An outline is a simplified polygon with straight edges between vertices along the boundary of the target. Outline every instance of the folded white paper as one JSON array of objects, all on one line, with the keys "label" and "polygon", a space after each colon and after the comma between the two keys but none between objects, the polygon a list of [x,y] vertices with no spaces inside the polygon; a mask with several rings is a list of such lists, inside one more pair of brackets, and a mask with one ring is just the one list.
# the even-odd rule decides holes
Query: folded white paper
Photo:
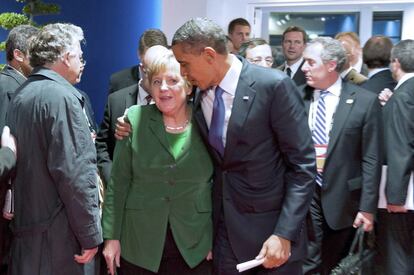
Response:
[{"label": "folded white paper", "polygon": [[252,260],[236,265],[237,270],[240,272],[242,272],[258,266],[264,263],[264,258],[261,259],[256,259]]}]

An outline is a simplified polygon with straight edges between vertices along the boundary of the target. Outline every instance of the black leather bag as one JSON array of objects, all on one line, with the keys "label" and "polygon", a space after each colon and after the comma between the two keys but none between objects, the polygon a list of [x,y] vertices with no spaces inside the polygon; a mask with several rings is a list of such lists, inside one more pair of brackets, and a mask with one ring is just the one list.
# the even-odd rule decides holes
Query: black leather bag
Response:
[{"label": "black leather bag", "polygon": [[362,269],[365,263],[367,263],[372,259],[375,254],[375,251],[369,248],[364,248],[364,237],[365,233],[361,225],[357,230],[354,238],[349,252],[347,256],[341,260],[337,266],[331,271],[330,275],[347,275],[362,274]]}]

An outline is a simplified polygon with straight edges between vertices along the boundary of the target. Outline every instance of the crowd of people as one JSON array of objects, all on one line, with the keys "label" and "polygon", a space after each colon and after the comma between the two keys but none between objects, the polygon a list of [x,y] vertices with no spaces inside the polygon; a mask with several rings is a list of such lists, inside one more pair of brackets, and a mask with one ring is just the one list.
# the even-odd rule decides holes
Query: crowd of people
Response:
[{"label": "crowd of people", "polygon": [[11,30],[6,42],[7,64],[0,74],[0,125],[3,129],[0,153],[0,204],[4,213],[0,223],[0,274],[176,274],[225,275],[238,274],[237,264],[252,260],[258,264],[242,274],[329,274],[348,253],[357,228],[362,228],[370,238],[364,245],[377,254],[363,266],[362,274],[414,274],[414,196],[412,191],[414,163],[414,40],[403,40],[395,45],[385,36],[372,36],[363,47],[354,32],[340,32],[334,37],[318,37],[309,41],[305,30],[299,26],[290,26],[283,33],[281,46],[285,62],[276,65],[274,50],[264,38],[251,38],[251,25],[240,17],[230,22],[227,35],[216,23],[208,19],[196,18],[186,22],[176,31],[169,46],[163,31],[148,28],[139,38],[138,49],[139,65],[113,73],[103,120],[97,127],[89,97],[73,85],[80,82],[85,64],[80,43],[84,38],[82,28],[71,24],[49,24],[40,29],[24,24]]}]

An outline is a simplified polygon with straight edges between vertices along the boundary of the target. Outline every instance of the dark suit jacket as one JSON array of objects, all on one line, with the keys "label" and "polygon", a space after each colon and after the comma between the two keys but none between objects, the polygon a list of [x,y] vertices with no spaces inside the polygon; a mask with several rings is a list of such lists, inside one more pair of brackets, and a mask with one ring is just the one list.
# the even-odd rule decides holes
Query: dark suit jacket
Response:
[{"label": "dark suit jacket", "polygon": [[[335,230],[351,227],[358,211],[363,211],[371,213],[376,213],[378,198],[378,190],[382,161],[382,122],[381,107],[375,94],[360,88],[353,84],[343,81],[340,99],[334,117],[323,175],[323,185],[321,193],[321,200],[324,217],[329,226]],[[304,91],[306,109],[308,112],[313,93],[313,88],[306,86]]]},{"label": "dark suit jacket", "polygon": [[136,65],[135,66],[121,70],[112,74],[110,77],[109,90],[109,94],[121,89],[138,83],[140,79],[139,72],[139,67],[140,66]]},{"label": "dark suit jacket", "polygon": [[6,113],[10,101],[13,95],[17,88],[21,86],[26,79],[20,74],[15,70],[9,66],[5,66],[3,70],[0,73],[0,132],[5,125]]},{"label": "dark suit jacket", "polygon": [[[302,100],[294,83],[282,72],[250,64],[243,59],[243,65],[235,95],[227,132],[227,139],[223,159],[209,144],[208,146],[215,165],[215,181],[213,187],[213,218],[216,230],[220,216],[223,210],[230,243],[238,261],[252,260],[259,252],[264,241],[274,233],[292,241],[292,257],[289,259],[295,261],[304,257],[306,248],[304,221],[313,192],[315,172],[316,172],[314,150]],[[208,145],[208,129],[200,104],[200,91],[195,98],[194,116],[203,138]]]},{"label": "dark suit jacket", "polygon": [[392,72],[388,69],[379,72],[375,74],[364,83],[360,86],[362,87],[378,94],[384,89],[387,88],[393,91],[393,90],[396,85],[396,83],[392,76]]},{"label": "dark suit jacket", "polygon": [[86,92],[83,91],[78,89],[79,93],[83,96],[84,100],[82,103],[83,105],[82,107],[84,108],[89,122],[90,123],[90,127],[92,127],[91,132],[92,130],[96,133],[98,128],[95,117],[94,112],[92,107],[90,98],[89,97]]},{"label": "dark suit jacket", "polygon": [[414,150],[413,146],[414,132],[414,78],[410,78],[394,91],[394,95],[390,99],[385,106],[384,113],[385,129],[387,159],[388,167],[386,191],[386,197],[389,204],[401,205],[405,204],[410,176],[414,169]]},{"label": "dark suit jacket", "polygon": [[100,173],[105,185],[109,182],[112,164],[113,154],[116,140],[114,136],[117,118],[123,115],[126,108],[136,104],[138,91],[138,85],[136,82],[134,85],[124,88],[109,95],[107,103],[105,108],[103,121],[101,122],[99,130],[97,134],[96,142],[97,154],[97,162]]},{"label": "dark suit jacket", "polygon": [[[302,67],[305,61],[304,60],[296,72],[292,79],[296,84],[298,87],[304,84],[306,84],[306,78],[304,72],[302,71]],[[280,70],[283,71],[285,70],[285,63],[284,63],[280,66],[276,68]]]}]

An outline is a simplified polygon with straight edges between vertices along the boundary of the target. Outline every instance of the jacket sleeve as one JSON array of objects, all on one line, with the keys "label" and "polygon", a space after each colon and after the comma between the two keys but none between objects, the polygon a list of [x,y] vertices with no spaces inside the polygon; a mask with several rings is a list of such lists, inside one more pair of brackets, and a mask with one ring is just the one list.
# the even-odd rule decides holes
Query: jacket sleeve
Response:
[{"label": "jacket sleeve", "polygon": [[379,185],[381,174],[381,166],[383,159],[383,151],[381,147],[383,143],[383,127],[381,107],[377,98],[376,97],[365,107],[369,110],[366,113],[362,130],[362,141],[361,145],[362,165],[362,191],[358,210],[375,214],[377,209],[379,193]]},{"label": "jacket sleeve", "polygon": [[98,246],[102,241],[102,235],[100,221],[98,202],[98,187],[97,178],[96,155],[90,133],[84,113],[79,102],[76,98],[68,96],[57,96],[43,112],[47,114],[46,119],[46,124],[48,135],[48,149],[47,164],[49,172],[55,183],[69,221],[71,227],[82,248],[87,249]]},{"label": "jacket sleeve", "polygon": [[284,201],[278,221],[275,227],[274,234],[293,241],[299,236],[299,233],[303,226],[303,222],[308,211],[314,188],[315,182],[316,169],[315,154],[313,144],[303,101],[293,81],[288,78],[284,78],[275,88],[275,92],[272,101],[271,113],[272,121],[272,126],[287,168],[284,179],[285,183],[285,188]]},{"label": "jacket sleeve", "polygon": [[110,145],[114,143],[114,137],[112,136],[111,125],[111,114],[110,97],[108,97],[108,101],[105,107],[104,116],[103,120],[100,125],[96,140],[97,159],[97,163],[100,174],[106,188],[109,182],[112,165],[112,161],[111,156],[109,151],[114,147]]},{"label": "jacket sleeve", "polygon": [[[134,132],[132,132],[129,137],[117,142],[115,147],[112,171],[105,195],[105,200],[103,210],[103,217],[102,221],[103,227],[103,235],[104,239],[115,240],[120,240],[121,236],[122,226],[124,214],[124,208],[130,185],[132,178],[132,156],[131,141],[134,136]],[[130,120],[132,127],[134,122]],[[128,113],[128,117],[130,115],[131,109]]]},{"label": "jacket sleeve", "polygon": [[408,185],[410,176],[414,168],[414,94],[402,91],[400,93],[396,91],[385,107],[387,112],[384,114],[386,121],[385,129],[386,145],[387,161],[388,165],[387,182],[385,191],[388,204],[399,205],[404,205],[406,200]]}]

